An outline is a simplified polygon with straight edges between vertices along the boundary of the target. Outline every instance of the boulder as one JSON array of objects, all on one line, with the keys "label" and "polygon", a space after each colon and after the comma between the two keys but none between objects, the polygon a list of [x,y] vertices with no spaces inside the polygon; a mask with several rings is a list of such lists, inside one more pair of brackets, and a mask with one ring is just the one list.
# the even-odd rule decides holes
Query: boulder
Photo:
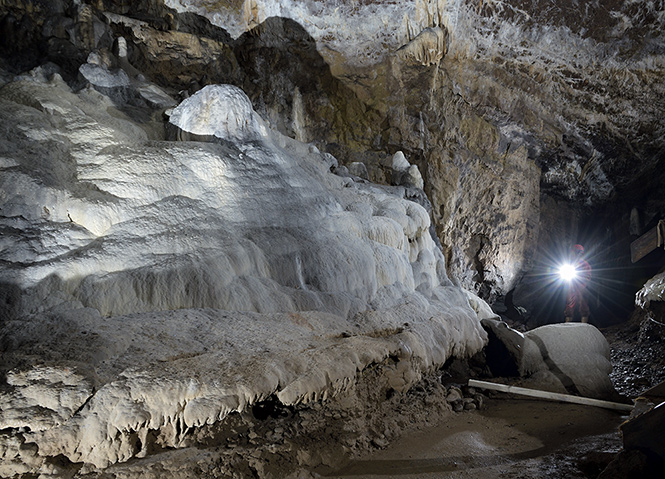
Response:
[{"label": "boulder", "polygon": [[491,336],[487,349],[487,357],[488,365],[495,375],[518,375],[521,379],[520,384],[524,387],[599,399],[616,400],[618,396],[609,377],[612,367],[610,361],[610,348],[602,333],[592,325],[579,323],[552,324],[540,327],[523,334],[509,327],[501,321],[485,318],[482,323]]},{"label": "boulder", "polygon": [[230,85],[208,85],[173,109],[169,121],[181,131],[203,138],[214,138],[232,141],[247,141],[254,140],[267,136],[267,131],[259,117],[255,114],[251,103],[245,94],[237,87]]}]

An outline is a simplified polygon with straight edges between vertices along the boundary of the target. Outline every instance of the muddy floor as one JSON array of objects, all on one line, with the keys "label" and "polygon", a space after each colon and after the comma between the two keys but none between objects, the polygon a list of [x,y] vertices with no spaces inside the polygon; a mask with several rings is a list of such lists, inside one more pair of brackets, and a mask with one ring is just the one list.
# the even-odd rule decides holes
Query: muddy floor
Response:
[{"label": "muddy floor", "polygon": [[483,409],[457,413],[439,425],[404,436],[385,449],[354,461],[327,477],[384,478],[570,478],[596,477],[622,447],[617,428],[626,417],[613,411],[571,404],[530,400],[496,398],[488,400]]},{"label": "muddy floor", "polygon": [[[458,412],[434,427],[426,427],[403,436],[382,450],[375,451],[352,461],[325,477],[336,478],[514,478],[596,478],[623,448],[618,426],[629,417],[624,413],[593,407],[539,400],[523,399],[498,393],[490,393],[490,397],[484,403],[482,409]],[[628,323],[603,330],[611,348],[611,358],[614,370],[611,376],[617,392],[633,400],[647,389],[665,380],[665,351],[662,325],[636,318]]]}]

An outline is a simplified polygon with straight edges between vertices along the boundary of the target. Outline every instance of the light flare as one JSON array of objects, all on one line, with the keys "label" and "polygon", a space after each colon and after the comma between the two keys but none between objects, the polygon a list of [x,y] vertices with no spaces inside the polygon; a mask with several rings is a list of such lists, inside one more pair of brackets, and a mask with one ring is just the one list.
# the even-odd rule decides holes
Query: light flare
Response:
[{"label": "light flare", "polygon": [[573,280],[577,277],[578,273],[574,265],[570,264],[564,264],[559,267],[558,273],[560,278],[565,281],[569,282]]}]

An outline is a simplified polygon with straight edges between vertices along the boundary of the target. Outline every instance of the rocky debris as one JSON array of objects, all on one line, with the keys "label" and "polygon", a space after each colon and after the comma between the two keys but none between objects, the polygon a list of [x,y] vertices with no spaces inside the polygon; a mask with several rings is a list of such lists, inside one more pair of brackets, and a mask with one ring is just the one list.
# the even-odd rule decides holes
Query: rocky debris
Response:
[{"label": "rocky debris", "polygon": [[[611,378],[616,389],[624,396],[635,398],[635,408],[627,422],[622,426],[623,450],[619,452],[602,472],[599,478],[606,479],[617,479],[627,477],[645,477],[654,479],[661,476],[664,463],[661,438],[662,424],[662,417],[647,414],[664,399],[662,385],[665,380],[665,359],[662,353],[665,336],[665,328],[653,321],[662,322],[665,318],[660,302],[655,301],[651,303],[648,311],[637,309],[630,322],[602,330],[611,345],[611,359],[613,367]],[[662,405],[656,409],[662,409]]]},{"label": "rocky debris", "polygon": [[649,311],[637,309],[629,322],[625,324],[602,330],[611,345],[611,358],[613,369],[610,376],[615,387],[622,395],[635,398],[641,396],[643,392],[665,380],[665,359],[662,353],[665,343],[665,326],[660,325],[665,321],[665,310],[660,302],[652,302]]},{"label": "rocky debris", "polygon": [[650,459],[648,454],[639,450],[633,449],[619,452],[601,473],[597,479],[622,479],[628,477],[638,477],[648,479],[658,479],[662,474],[663,463],[655,463]]},{"label": "rocky debris", "polygon": [[483,409],[486,399],[484,395],[473,388],[466,386],[459,387],[454,385],[451,385],[447,388],[446,401],[451,407],[454,412],[459,412],[471,410]]}]

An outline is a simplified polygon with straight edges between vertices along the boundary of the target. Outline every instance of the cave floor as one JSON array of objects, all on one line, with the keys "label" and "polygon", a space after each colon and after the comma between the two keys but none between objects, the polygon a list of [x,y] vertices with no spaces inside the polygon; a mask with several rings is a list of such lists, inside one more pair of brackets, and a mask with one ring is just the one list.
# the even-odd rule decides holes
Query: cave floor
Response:
[{"label": "cave floor", "polygon": [[496,397],[488,400],[486,405],[481,411],[467,411],[454,415],[438,426],[418,431],[402,437],[387,448],[353,461],[327,477],[342,478],[529,478],[579,478],[596,477],[622,447],[617,427],[628,417],[614,411],[594,407],[543,401],[516,399],[503,399]]},{"label": "cave floor", "polygon": [[[628,418],[624,413],[594,407],[548,401],[535,400],[491,393],[482,410],[467,411],[449,416],[438,426],[424,428],[403,436],[385,448],[356,459],[326,477],[335,478],[506,478],[596,478],[622,448],[619,425]],[[649,323],[631,321],[621,325],[601,330],[610,343],[613,368],[611,378],[619,394],[633,399],[648,388],[665,380],[665,357],[661,330],[655,333]]]}]

